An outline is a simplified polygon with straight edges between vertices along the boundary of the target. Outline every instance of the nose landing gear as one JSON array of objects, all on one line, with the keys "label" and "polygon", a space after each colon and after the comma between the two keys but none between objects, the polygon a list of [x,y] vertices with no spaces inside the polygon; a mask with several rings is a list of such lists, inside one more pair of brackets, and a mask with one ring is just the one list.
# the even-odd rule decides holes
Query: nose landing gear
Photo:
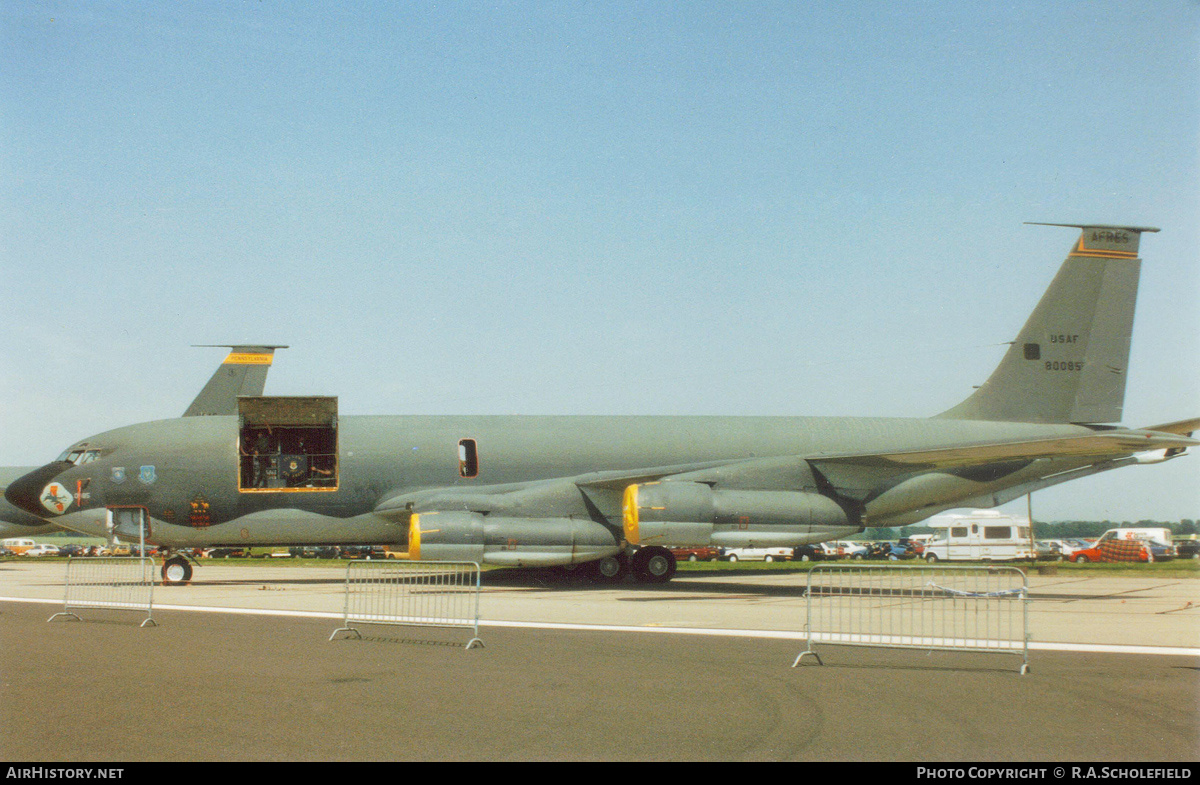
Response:
[{"label": "nose landing gear", "polygon": [[193,569],[187,558],[179,554],[167,557],[161,569],[162,586],[180,586],[189,584],[193,573]]}]

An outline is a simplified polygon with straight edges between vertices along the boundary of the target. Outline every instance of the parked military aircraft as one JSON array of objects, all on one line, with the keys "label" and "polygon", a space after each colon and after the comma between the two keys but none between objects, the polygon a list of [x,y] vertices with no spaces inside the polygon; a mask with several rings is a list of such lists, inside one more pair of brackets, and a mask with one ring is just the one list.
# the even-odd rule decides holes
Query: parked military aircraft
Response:
[{"label": "parked military aircraft", "polygon": [[[1191,438],[1200,418],[1141,430],[1116,427],[1121,415],[1140,260],[1136,253],[1145,227],[1069,225],[1082,231],[1052,283],[990,378],[962,403],[932,418],[485,416],[338,416],[337,398],[239,396],[236,411],[138,424],[102,433],[70,446],[58,459],[10,484],[5,496],[20,508],[81,532],[136,538],[142,526],[148,542],[174,547],[361,543],[394,545],[412,559],[477,561],[491,564],[537,566],[592,564],[602,577],[617,578],[630,569],[642,581],[666,581],[676,569],[667,545],[793,546],[843,537],[869,527],[906,525],[953,507],[991,507],[1058,483],[1135,463],[1172,459],[1200,442]],[[191,566],[176,555],[163,566],[164,581],[190,580]]]}]

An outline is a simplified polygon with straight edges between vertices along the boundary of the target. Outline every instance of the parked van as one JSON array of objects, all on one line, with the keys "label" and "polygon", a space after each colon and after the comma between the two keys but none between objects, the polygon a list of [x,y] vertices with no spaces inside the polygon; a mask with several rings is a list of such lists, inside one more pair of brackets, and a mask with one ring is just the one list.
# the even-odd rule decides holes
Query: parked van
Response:
[{"label": "parked van", "polygon": [[1108,531],[1102,537],[1112,532],[1116,538],[1130,540],[1148,540],[1163,544],[1170,545],[1173,541],[1173,534],[1169,528],[1139,527],[1119,527]]},{"label": "parked van", "polygon": [[939,530],[933,539],[926,541],[922,556],[930,563],[946,560],[1002,561],[1034,558],[1030,537],[1029,519],[1016,517],[992,510],[977,510],[964,514],[941,515],[930,520],[928,526]]},{"label": "parked van", "polygon": [[23,538],[9,538],[0,541],[0,545],[6,548],[14,554],[18,555],[22,555],[27,551],[34,547],[36,543],[33,539]]}]

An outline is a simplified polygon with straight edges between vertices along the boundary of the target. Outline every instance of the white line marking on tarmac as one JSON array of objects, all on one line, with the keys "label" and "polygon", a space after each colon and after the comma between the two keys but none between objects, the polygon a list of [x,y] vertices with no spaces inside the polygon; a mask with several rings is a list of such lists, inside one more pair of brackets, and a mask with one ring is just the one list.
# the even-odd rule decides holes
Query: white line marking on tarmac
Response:
[{"label": "white line marking on tarmac", "polygon": [[[607,625],[566,623],[502,621],[479,620],[480,627],[501,627],[577,631],[630,632],[754,638],[803,641],[807,638],[803,632],[741,629],[688,628],[682,627]],[[1200,648],[1049,642],[1030,641],[1029,646],[1030,651],[1053,651],[1119,654],[1143,654],[1200,657]],[[165,610],[284,617],[312,618],[338,620],[343,619],[343,613],[329,612],[155,604],[154,610]],[[23,602],[62,605],[62,600],[8,597],[0,597],[0,602]]]}]

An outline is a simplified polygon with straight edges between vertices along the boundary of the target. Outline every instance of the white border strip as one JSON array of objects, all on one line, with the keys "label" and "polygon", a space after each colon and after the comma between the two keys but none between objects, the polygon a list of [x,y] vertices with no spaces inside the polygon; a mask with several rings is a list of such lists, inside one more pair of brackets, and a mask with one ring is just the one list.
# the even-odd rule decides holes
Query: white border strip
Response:
[{"label": "white border strip", "polygon": [[[478,624],[482,627],[498,627],[580,631],[657,633],[694,635],[716,637],[742,637],[783,640],[807,640],[805,633],[796,631],[735,629],[691,628],[660,626],[639,626],[541,622],[489,621],[481,619]],[[1200,648],[1051,642],[1031,642],[1029,646],[1030,650],[1121,654],[1141,654],[1200,657]],[[159,610],[166,610],[282,617],[329,619],[340,620],[343,614],[337,612],[327,612],[158,604],[154,607]],[[61,605],[62,600],[0,596],[0,602],[22,602]]]}]

